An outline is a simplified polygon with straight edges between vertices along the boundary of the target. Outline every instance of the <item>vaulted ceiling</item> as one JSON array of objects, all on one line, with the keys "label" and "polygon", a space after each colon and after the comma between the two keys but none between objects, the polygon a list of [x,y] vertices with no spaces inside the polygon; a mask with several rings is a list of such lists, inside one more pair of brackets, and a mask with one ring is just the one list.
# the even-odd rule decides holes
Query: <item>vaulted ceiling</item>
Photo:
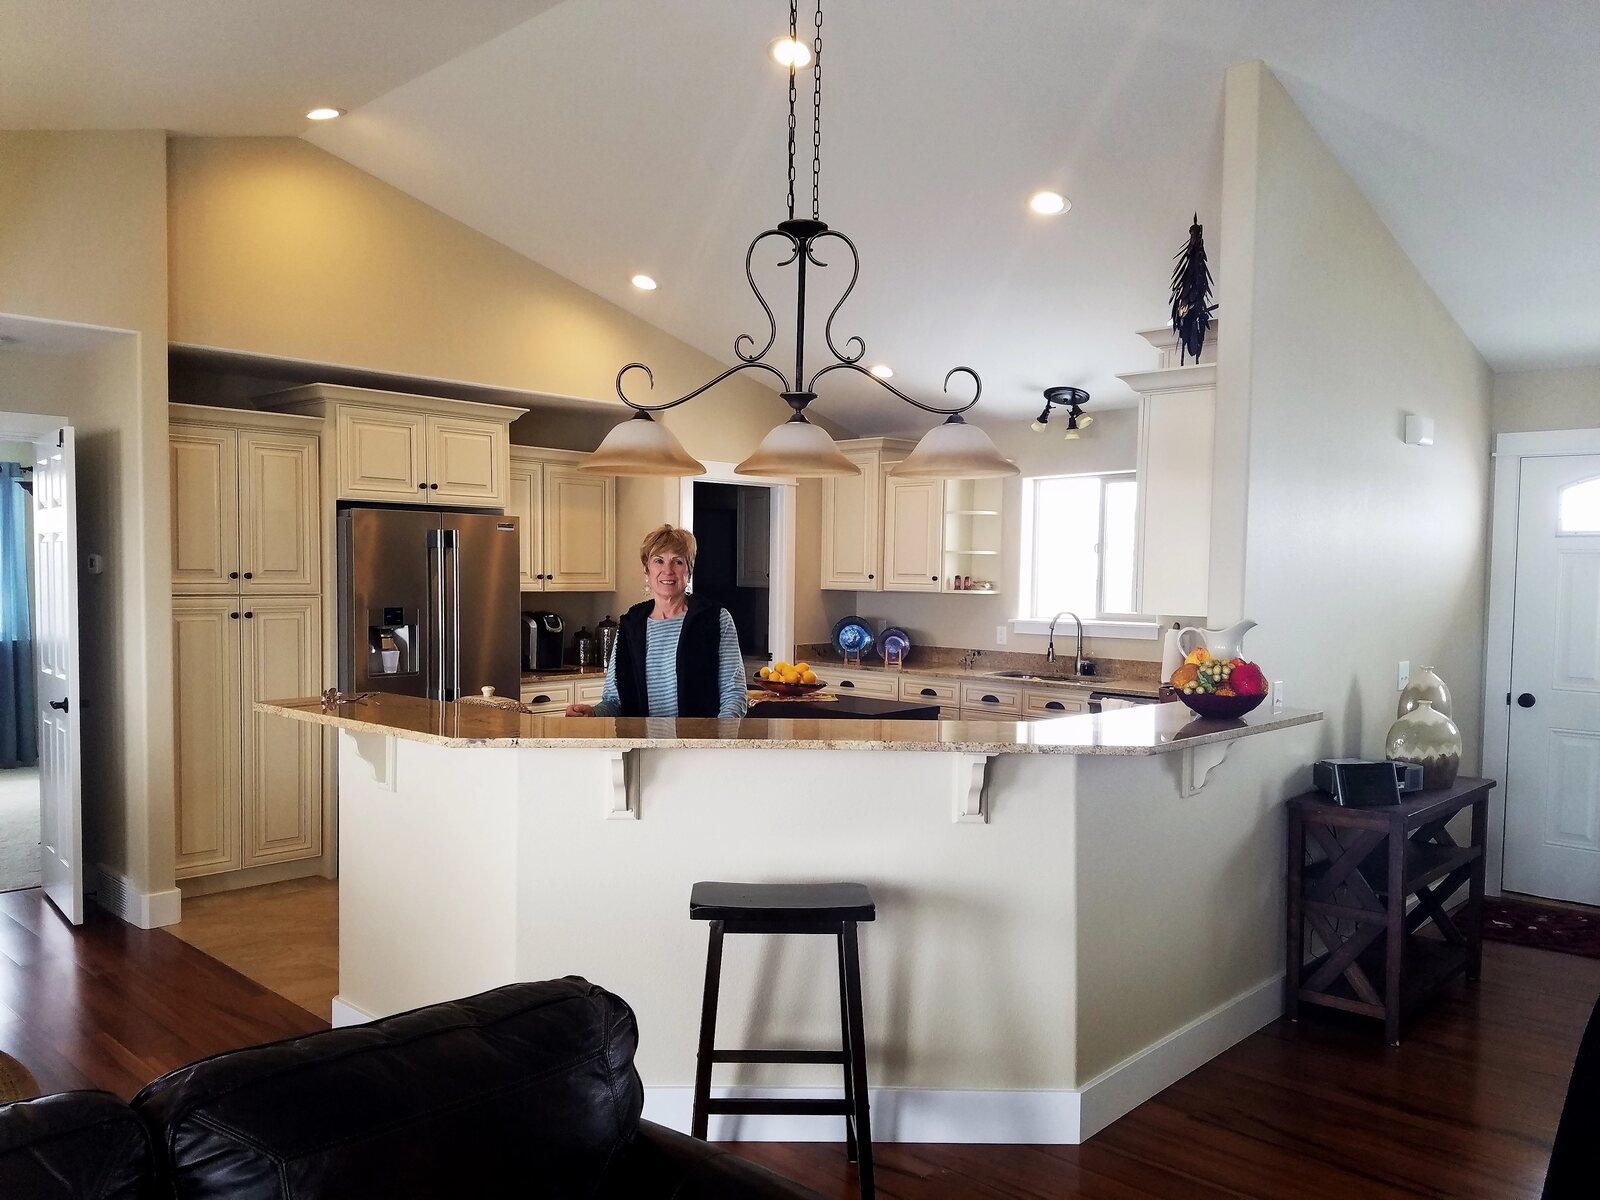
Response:
[{"label": "vaulted ceiling", "polygon": [[[867,339],[867,362],[892,365],[896,384],[933,399],[947,368],[967,363],[983,374],[988,419],[1031,417],[1046,385],[1081,384],[1102,404],[1129,399],[1115,373],[1152,366],[1151,349],[1132,332],[1163,319],[1170,261],[1197,210],[1217,256],[1222,73],[1235,62],[1260,57],[1276,72],[1460,324],[1496,370],[1600,362],[1600,162],[1600,23],[1592,0],[1343,0],[916,0],[828,0],[825,10],[821,215],[861,247],[861,277],[835,332]],[[737,333],[765,334],[765,321],[743,278],[749,239],[784,216],[785,78],[765,52],[788,18],[776,0],[479,0],[466,4],[413,0],[245,5],[158,0],[112,6],[80,0],[0,0],[0,124],[69,126],[154,125],[195,132],[301,132],[306,105],[331,102],[351,113],[308,134],[311,140],[731,364]],[[909,407],[837,375],[824,382],[819,410],[862,432],[901,432],[927,424]],[[782,323],[792,309],[791,277],[764,254],[755,268]],[[1073,208],[1055,219],[1028,213],[1024,200],[1038,187],[1064,192]],[[822,317],[843,284],[823,272],[812,288]],[[657,398],[702,382],[659,377]],[[809,158],[800,163],[800,205],[809,209]],[[648,295],[628,283],[637,271],[660,281]],[[800,147],[810,143],[803,90]],[[1228,279],[1217,284],[1226,320]]]}]

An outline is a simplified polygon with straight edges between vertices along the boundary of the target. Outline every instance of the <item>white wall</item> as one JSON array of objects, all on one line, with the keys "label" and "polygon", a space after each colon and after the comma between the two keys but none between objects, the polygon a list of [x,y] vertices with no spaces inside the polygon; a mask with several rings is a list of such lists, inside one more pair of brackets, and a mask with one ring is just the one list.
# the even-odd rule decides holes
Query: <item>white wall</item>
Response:
[{"label": "white wall", "polygon": [[1494,377],[1494,432],[1545,431],[1600,427],[1600,366],[1579,367],[1502,373]]},{"label": "white wall", "polygon": [[[1213,609],[1213,620],[1249,616],[1260,623],[1245,645],[1271,678],[1285,680],[1289,704],[1323,707],[1322,752],[1377,756],[1395,712],[1397,660],[1434,665],[1452,688],[1466,741],[1465,770],[1477,768],[1484,615],[1491,383],[1485,364],[1273,75],[1260,63],[1248,63],[1227,74],[1222,251],[1217,272],[1223,320],[1219,353],[1217,478],[1243,482],[1242,513],[1220,504],[1214,536],[1224,587],[1238,592],[1233,611]],[[1437,443],[1427,448],[1404,445],[1400,429],[1407,410],[1434,418]]]}]

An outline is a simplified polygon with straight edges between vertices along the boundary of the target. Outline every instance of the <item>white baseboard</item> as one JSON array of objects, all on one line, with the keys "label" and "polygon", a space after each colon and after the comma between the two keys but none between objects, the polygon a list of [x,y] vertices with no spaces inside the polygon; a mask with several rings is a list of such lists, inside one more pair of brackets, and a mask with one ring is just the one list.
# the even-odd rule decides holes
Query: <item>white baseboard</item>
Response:
[{"label": "white baseboard", "polygon": [[[1281,1014],[1283,977],[1280,973],[1245,992],[1106,1071],[1081,1089],[1043,1090],[961,1090],[870,1088],[872,1136],[877,1142],[992,1144],[1079,1144]],[[711,1117],[708,1132],[712,1141],[843,1141],[845,1128],[841,1117],[718,1115]],[[646,1087],[644,1117],[686,1133],[691,1126],[692,1088],[687,1086]],[[712,1088],[716,1097],[768,1096],[786,1099],[823,1098],[840,1094],[827,1088],[761,1088],[736,1086]]]},{"label": "white baseboard", "polygon": [[372,1015],[359,1008],[342,997],[336,995],[331,1001],[331,1024],[333,1029],[366,1023],[376,1018]]},{"label": "white baseboard", "polygon": [[137,890],[125,876],[103,864],[95,864],[93,877],[85,880],[86,890],[92,889],[96,904],[129,923],[143,929],[157,928],[178,923],[181,917],[182,895],[176,887],[148,894]]}]

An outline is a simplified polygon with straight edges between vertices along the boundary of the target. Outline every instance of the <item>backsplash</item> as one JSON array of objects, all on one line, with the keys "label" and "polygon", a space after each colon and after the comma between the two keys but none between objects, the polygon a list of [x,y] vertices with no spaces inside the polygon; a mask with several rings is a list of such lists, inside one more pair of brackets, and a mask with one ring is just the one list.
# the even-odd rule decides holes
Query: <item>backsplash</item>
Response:
[{"label": "backsplash", "polygon": [[[1072,678],[1072,654],[1069,646],[1067,654],[1059,654],[1055,664],[1048,663],[1043,654],[990,650],[975,651],[977,656],[972,669],[983,672],[1006,671],[1027,671],[1044,678]],[[1159,682],[1159,662],[1105,658],[1094,658],[1096,677]],[[966,655],[974,652],[963,648],[918,645],[914,646],[905,664],[905,669],[914,672],[920,667],[961,668]],[[830,643],[807,643],[796,646],[797,659],[811,663],[836,663],[841,659]],[[881,666],[882,660],[875,652],[869,652],[866,662]]]}]

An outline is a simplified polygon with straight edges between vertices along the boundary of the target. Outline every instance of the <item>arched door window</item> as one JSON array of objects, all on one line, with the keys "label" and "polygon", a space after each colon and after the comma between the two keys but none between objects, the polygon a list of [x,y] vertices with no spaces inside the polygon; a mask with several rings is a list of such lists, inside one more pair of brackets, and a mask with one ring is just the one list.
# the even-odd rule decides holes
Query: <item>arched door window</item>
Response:
[{"label": "arched door window", "polygon": [[1558,501],[1558,534],[1600,534],[1600,477],[1572,483],[1560,490]]}]

